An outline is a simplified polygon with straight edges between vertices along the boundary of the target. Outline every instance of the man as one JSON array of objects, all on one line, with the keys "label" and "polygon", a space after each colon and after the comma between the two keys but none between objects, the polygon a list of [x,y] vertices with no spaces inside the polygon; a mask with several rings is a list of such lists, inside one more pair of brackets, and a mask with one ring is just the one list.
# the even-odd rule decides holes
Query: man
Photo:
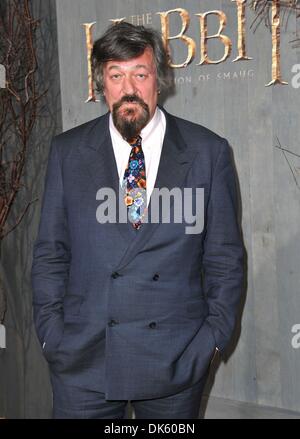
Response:
[{"label": "man", "polygon": [[[35,247],[32,273],[35,323],[44,354],[49,363],[54,396],[54,418],[123,418],[127,402],[131,401],[136,418],[197,418],[203,389],[210,364],[217,349],[222,354],[232,335],[241,290],[243,249],[237,219],[237,200],[234,174],[227,141],[203,127],[170,115],[157,105],[158,94],[165,91],[171,77],[166,53],[159,35],[152,29],[121,23],[111,27],[94,45],[92,57],[98,88],[103,94],[109,109],[107,114],[58,136],[54,139],[49,158],[39,232]],[[170,221],[152,221],[151,200],[155,190],[204,188],[204,227],[197,233],[187,233],[187,221],[174,221],[175,201],[173,196],[169,205]],[[105,221],[103,205],[119,214],[123,206],[128,215],[127,221]],[[108,202],[101,195],[104,188],[117,195]],[[194,194],[191,203],[195,205]]]}]

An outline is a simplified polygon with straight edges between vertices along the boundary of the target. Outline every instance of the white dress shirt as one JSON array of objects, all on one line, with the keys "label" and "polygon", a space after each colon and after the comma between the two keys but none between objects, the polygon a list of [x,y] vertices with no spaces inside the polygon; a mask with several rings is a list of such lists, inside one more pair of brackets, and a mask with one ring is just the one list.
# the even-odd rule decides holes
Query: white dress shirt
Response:
[{"label": "white dress shirt", "polygon": [[[140,134],[142,138],[142,149],[144,153],[145,160],[146,176],[147,206],[149,203],[151,194],[155,184],[165,132],[166,128],[166,121],[164,113],[157,107],[155,112],[152,118],[149,122],[143,129]],[[123,139],[123,138],[114,125],[112,116],[110,113],[109,126],[113,148],[116,161],[120,184],[121,185],[128,162],[131,149],[131,147],[127,141]]]}]

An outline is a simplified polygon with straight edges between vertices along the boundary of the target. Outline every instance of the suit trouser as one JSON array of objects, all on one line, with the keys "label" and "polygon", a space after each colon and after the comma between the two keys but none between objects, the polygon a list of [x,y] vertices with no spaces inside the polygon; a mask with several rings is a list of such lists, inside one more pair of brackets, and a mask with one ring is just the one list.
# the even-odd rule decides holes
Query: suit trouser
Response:
[{"label": "suit trouser", "polygon": [[[94,391],[72,386],[66,385],[60,382],[52,381],[53,387],[53,418],[84,419],[122,419],[126,418],[127,405],[129,401],[125,400],[106,400],[104,393]],[[170,396],[152,399],[138,400],[131,400],[130,403],[134,411],[136,419],[197,419],[199,414],[201,399],[204,386],[208,375],[206,373],[201,380],[180,392]]]}]

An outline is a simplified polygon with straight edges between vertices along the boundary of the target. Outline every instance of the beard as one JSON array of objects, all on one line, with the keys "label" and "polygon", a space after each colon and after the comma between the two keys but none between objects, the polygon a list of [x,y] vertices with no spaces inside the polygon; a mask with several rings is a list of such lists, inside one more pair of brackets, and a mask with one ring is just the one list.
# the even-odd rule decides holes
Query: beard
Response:
[{"label": "beard", "polygon": [[142,129],[146,126],[149,121],[150,117],[150,112],[149,107],[139,96],[132,94],[134,95],[126,95],[122,97],[119,101],[113,104],[112,111],[112,115],[114,124],[117,129],[125,140],[130,141],[137,137],[140,133]]}]

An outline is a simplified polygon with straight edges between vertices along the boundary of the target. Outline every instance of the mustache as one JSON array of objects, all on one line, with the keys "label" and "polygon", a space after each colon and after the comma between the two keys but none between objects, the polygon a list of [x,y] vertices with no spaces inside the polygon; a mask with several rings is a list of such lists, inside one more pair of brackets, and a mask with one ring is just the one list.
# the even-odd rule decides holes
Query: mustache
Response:
[{"label": "mustache", "polygon": [[[124,139],[132,139],[137,136],[148,122],[150,117],[150,113],[149,106],[138,96],[134,94],[128,94],[123,96],[120,100],[113,105],[112,110],[112,115],[115,126],[120,133]],[[137,103],[140,108],[139,114],[134,114],[136,113],[134,109],[130,108],[125,109],[125,115],[119,111],[120,107],[125,103]]]},{"label": "mustache", "polygon": [[148,110],[148,105],[138,96],[134,94],[130,95],[125,95],[117,102],[113,105],[113,109],[114,111],[118,111],[120,107],[121,107],[123,103],[136,103],[141,105],[143,109]]}]

